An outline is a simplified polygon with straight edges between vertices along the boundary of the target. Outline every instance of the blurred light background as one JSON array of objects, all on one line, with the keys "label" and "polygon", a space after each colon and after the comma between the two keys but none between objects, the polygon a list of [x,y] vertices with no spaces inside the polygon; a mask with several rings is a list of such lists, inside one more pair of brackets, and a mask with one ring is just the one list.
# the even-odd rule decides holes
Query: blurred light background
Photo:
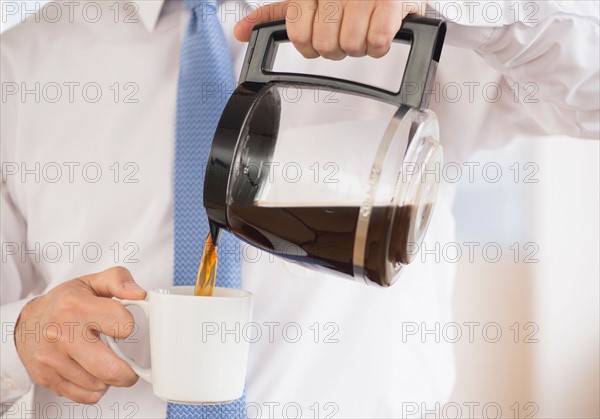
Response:
[{"label": "blurred light background", "polygon": [[[485,182],[479,175],[473,183],[463,175],[456,200],[457,242],[496,242],[507,248],[516,242],[522,247],[519,264],[504,257],[499,263],[470,262],[463,257],[459,263],[454,302],[455,321],[460,324],[468,322],[499,323],[505,333],[516,322],[520,332],[518,342],[504,338],[496,344],[477,339],[473,344],[462,338],[456,345],[457,381],[451,401],[463,405],[463,417],[468,417],[468,404],[478,403],[480,407],[490,403],[498,403],[502,408],[502,418],[600,418],[600,268],[599,264],[600,208],[600,142],[548,137],[543,138],[522,138],[501,149],[480,151],[469,158],[469,162],[498,162],[504,170],[517,163],[523,176],[533,170],[522,170],[526,163],[535,163],[540,170],[535,174],[536,183],[515,182],[512,176],[503,176],[499,183]],[[7,16],[5,12],[7,1],[2,0],[2,32],[18,22],[20,16]],[[524,255],[537,248],[536,263],[523,263]],[[32,11],[48,1],[27,1]],[[532,243],[538,247],[523,248],[524,243]],[[489,409],[490,418],[495,416],[494,409]],[[528,336],[537,342],[526,342]]]},{"label": "blurred light background", "polygon": [[[457,381],[452,400],[484,403],[494,401],[505,407],[520,403],[521,418],[538,409],[533,418],[600,418],[599,267],[599,238],[600,144],[596,141],[547,137],[518,139],[504,149],[481,151],[468,160],[482,162],[499,161],[503,167],[518,163],[535,162],[539,168],[537,175],[538,183],[514,183],[512,179],[495,184],[462,182],[455,206],[458,241],[495,241],[509,247],[513,243],[537,243],[537,263],[521,263],[478,264],[460,263],[455,292],[455,320],[460,323],[469,321],[496,322],[505,325],[520,324],[521,332],[518,344],[509,339],[495,344],[480,341],[471,344],[461,341],[456,346]],[[525,337],[535,331],[535,343],[525,343]],[[505,411],[503,417],[513,417],[513,411]],[[535,324],[526,330],[522,327],[530,322]],[[523,407],[530,402],[536,403],[527,410]]]}]

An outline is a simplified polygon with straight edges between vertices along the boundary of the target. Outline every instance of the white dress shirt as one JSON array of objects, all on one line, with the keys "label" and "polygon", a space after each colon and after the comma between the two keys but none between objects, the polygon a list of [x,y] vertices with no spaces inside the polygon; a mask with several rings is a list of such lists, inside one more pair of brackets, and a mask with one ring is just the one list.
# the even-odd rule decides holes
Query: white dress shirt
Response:
[{"label": "white dress shirt", "polygon": [[[175,105],[180,44],[190,15],[179,1],[119,2],[97,2],[93,5],[56,3],[1,36],[2,107],[1,111],[2,195],[1,345],[2,403],[11,403],[30,390],[32,383],[15,350],[12,328],[24,303],[65,281],[116,265],[127,266],[139,284],[147,289],[171,285],[173,257],[173,170]],[[402,338],[406,324],[442,325],[450,321],[451,295],[455,263],[423,263],[417,259],[391,289],[377,289],[262,256],[259,261],[243,265],[243,287],[255,294],[255,321],[262,326],[263,337],[251,346],[247,383],[248,414],[252,417],[395,417],[405,415],[410,404],[430,406],[448,399],[454,380],[452,344]],[[431,107],[439,117],[446,161],[462,161],[479,145],[508,143],[516,134],[561,134],[598,139],[598,36],[598,2],[500,2],[501,18],[492,20],[482,7],[495,2],[483,1],[481,11],[468,16],[468,2],[432,2],[451,22],[437,77],[440,86],[461,85],[461,98],[433,97]],[[95,408],[76,404],[34,384],[32,405],[4,405],[7,417],[43,416],[165,417],[166,403],[153,395],[149,384],[141,380],[131,388],[111,388]],[[453,187],[443,184],[426,243],[453,241]],[[348,60],[341,66],[347,77],[383,79],[397,76],[398,68],[383,60],[374,66],[373,61]],[[246,7],[238,2],[221,3],[222,22],[239,72],[245,48],[232,37],[232,27]],[[125,345],[137,361],[148,364],[149,356],[143,318],[139,318],[138,344]],[[499,100],[483,100],[480,89],[471,98],[466,83],[497,83],[503,94]],[[317,73],[324,61],[309,61],[292,54],[283,58],[300,72]],[[464,13],[458,18],[446,3],[460,4]],[[62,18],[55,20],[55,7],[62,11]],[[303,336],[293,344],[298,327]],[[533,15],[527,4],[537,5]]]}]

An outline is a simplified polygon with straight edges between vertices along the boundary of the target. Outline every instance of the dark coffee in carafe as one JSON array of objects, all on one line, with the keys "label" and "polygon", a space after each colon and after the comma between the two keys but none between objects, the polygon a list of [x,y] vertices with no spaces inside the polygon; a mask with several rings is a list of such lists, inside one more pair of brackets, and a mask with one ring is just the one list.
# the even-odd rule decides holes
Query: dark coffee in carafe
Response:
[{"label": "dark coffee in carafe", "polygon": [[378,284],[384,284],[386,263],[399,264],[409,264],[412,247],[409,242],[411,226],[414,225],[418,207],[410,205],[401,207],[387,206],[376,206],[371,209],[369,227],[365,238],[356,238],[357,223],[360,213],[360,206],[304,206],[279,204],[275,205],[257,203],[250,205],[231,204],[228,208],[228,219],[231,230],[251,244],[267,250],[275,254],[300,263],[315,264],[349,275],[354,275],[355,266],[354,253],[356,240],[365,240],[364,272],[368,279]]}]

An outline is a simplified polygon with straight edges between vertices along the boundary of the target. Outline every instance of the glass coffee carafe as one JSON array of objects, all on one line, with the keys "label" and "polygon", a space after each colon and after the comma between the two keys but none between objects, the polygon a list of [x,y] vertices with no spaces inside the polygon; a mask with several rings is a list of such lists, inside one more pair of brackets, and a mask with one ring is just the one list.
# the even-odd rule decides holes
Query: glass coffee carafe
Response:
[{"label": "glass coffee carafe", "polygon": [[439,142],[438,122],[433,112],[427,110],[429,86],[433,83],[445,35],[445,23],[439,20],[409,16],[395,40],[412,44],[400,91],[392,92],[355,82],[313,75],[276,72],[272,70],[278,44],[288,40],[284,22],[276,22],[257,27],[252,35],[239,85],[227,104],[216,132],[206,170],[204,200],[213,238],[217,242],[220,229],[226,229],[251,245],[314,269],[328,269],[373,285],[389,286],[394,283],[405,265],[409,264],[428,227],[439,187],[432,173],[442,163],[442,149]]}]

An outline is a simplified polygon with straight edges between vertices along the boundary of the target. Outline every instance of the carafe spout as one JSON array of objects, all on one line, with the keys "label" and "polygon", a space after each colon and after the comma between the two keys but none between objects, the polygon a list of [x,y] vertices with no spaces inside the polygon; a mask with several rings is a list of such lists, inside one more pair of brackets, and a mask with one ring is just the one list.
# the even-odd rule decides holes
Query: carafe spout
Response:
[{"label": "carafe spout", "polygon": [[221,232],[221,228],[218,224],[211,221],[209,221],[209,230],[211,235],[212,241],[215,246],[219,246],[218,245],[220,238]]}]

